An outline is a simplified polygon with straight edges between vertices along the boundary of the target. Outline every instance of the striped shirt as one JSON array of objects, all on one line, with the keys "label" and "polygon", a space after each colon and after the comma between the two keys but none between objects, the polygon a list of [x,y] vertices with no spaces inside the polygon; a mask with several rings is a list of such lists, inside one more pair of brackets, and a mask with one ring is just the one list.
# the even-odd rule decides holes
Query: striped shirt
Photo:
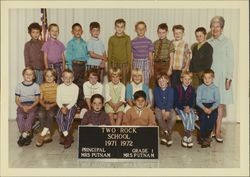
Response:
[{"label": "striped shirt", "polygon": [[144,59],[149,57],[149,52],[153,52],[154,50],[154,48],[151,40],[145,37],[141,38],[137,37],[131,41],[133,56],[133,58],[138,59]]},{"label": "striped shirt", "polygon": [[55,103],[56,101],[56,97],[57,85],[58,87],[57,83],[43,83],[42,85],[41,83],[40,90],[42,99],[46,102]]},{"label": "striped shirt", "polygon": [[32,103],[36,100],[36,96],[40,96],[40,94],[39,85],[33,82],[33,83],[28,85],[23,82],[18,84],[17,84],[15,92],[15,95],[20,97],[20,102],[23,103]]},{"label": "striped shirt", "polygon": [[[172,45],[170,45],[171,41],[166,38],[162,39],[160,39],[156,40],[153,44],[154,44],[154,55],[155,53],[154,61],[169,61],[170,57],[170,53],[174,51],[174,49]],[[159,40],[162,40],[162,45],[160,51],[159,50],[159,46],[161,41]]]}]

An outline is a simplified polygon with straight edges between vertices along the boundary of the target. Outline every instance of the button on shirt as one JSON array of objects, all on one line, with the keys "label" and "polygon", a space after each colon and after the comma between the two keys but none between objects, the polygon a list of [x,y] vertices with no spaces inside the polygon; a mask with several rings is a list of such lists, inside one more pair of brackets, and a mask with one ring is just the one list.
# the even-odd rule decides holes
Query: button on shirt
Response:
[{"label": "button on shirt", "polygon": [[166,111],[170,111],[173,107],[174,95],[173,88],[169,87],[168,87],[165,89],[164,90],[159,87],[157,87],[154,89],[154,93],[155,103],[156,107],[157,107],[162,110],[164,109]]},{"label": "button on shirt", "polygon": [[[103,42],[98,38],[91,37],[87,42],[87,48],[89,52],[90,52],[90,51],[95,53],[99,55],[103,55],[105,52],[105,47]],[[102,61],[101,59],[97,59],[95,58],[89,57],[89,61],[88,59],[87,63],[89,65],[99,66],[100,65]]]}]

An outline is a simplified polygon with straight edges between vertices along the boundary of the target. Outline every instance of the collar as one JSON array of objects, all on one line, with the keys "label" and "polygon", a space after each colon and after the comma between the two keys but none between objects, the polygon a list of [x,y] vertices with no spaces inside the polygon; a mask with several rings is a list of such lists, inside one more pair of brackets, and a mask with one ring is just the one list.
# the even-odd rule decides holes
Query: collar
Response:
[{"label": "collar", "polygon": [[87,81],[86,85],[88,86],[86,87],[93,88],[98,88],[99,82],[97,82],[97,83],[93,85],[88,81]]},{"label": "collar", "polygon": [[73,39],[75,41],[80,39],[80,41],[83,41],[82,37],[80,38],[73,37],[72,41]]},{"label": "collar", "polygon": [[222,41],[225,37],[223,33],[219,36],[219,37],[215,39],[212,35],[211,41],[212,40],[213,41],[219,40],[217,41]]},{"label": "collar", "polygon": [[137,88],[142,87],[143,82],[142,84],[142,82],[138,84],[135,84],[132,80],[131,84],[132,86]]},{"label": "collar", "polygon": [[188,87],[183,84],[182,85],[182,86],[184,89],[186,91]]},{"label": "collar", "polygon": [[25,86],[30,86],[34,84],[34,82],[33,82],[30,84],[25,84],[23,80],[22,84]]},{"label": "collar", "polygon": [[98,41],[99,39],[100,38],[96,38],[91,36],[90,39],[93,40]]}]

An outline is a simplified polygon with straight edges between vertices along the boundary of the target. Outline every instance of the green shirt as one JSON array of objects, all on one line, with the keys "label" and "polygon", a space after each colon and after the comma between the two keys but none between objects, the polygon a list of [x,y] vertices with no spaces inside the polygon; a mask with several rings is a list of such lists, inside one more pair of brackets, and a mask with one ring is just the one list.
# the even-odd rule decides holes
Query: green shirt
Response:
[{"label": "green shirt", "polygon": [[[169,48],[171,47],[170,43],[171,41],[166,38],[162,39],[162,45],[161,50],[160,47],[159,46],[161,41],[160,41],[161,39],[156,40],[154,43],[154,61],[169,61],[170,59],[170,54],[171,50],[173,53],[174,49],[175,48]],[[159,52],[159,48],[160,50]]]},{"label": "green shirt", "polygon": [[129,36],[125,34],[121,36],[117,36],[116,34],[109,38],[108,45],[108,62],[113,63],[117,63],[121,64],[130,63],[131,59],[131,40]]}]

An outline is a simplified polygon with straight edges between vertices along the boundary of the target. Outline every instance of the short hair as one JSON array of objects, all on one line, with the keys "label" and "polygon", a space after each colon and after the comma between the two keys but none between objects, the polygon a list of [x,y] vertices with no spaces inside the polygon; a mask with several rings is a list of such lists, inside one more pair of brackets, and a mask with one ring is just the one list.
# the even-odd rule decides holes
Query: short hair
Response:
[{"label": "short hair", "polygon": [[144,82],[144,79],[142,70],[138,68],[134,68],[131,72],[131,83],[133,80],[133,76],[136,75],[141,75],[142,77],[142,82]]},{"label": "short hair", "polygon": [[77,23],[74,23],[72,26],[72,30],[74,30],[74,28],[78,26],[78,27],[82,28],[81,24]]},{"label": "short hair", "polygon": [[59,26],[55,23],[51,23],[48,28],[48,31],[50,31],[52,27],[57,27],[59,31]]},{"label": "short hair", "polygon": [[117,19],[115,22],[115,27],[116,25],[116,24],[123,23],[125,27],[126,25],[126,21],[122,18]]},{"label": "short hair", "polygon": [[181,78],[185,77],[183,76],[188,76],[192,78],[193,76],[192,72],[188,71],[183,71],[181,74]]},{"label": "short hair", "polygon": [[33,75],[33,81],[37,80],[36,79],[35,70],[34,71],[33,67],[25,67],[22,72],[23,77],[24,75],[27,70],[31,70]]},{"label": "short hair", "polygon": [[109,76],[111,77],[113,75],[117,75],[121,77],[121,70],[119,68],[113,67],[115,68],[111,68],[109,71]]},{"label": "short hair", "polygon": [[206,29],[203,27],[198,27],[195,31],[195,33],[200,32],[202,32],[205,36],[207,34]]},{"label": "short hair", "polygon": [[174,25],[172,28],[173,33],[174,31],[175,30],[182,30],[184,32],[185,29],[184,29],[183,25],[179,25],[181,24],[177,25]]},{"label": "short hair", "polygon": [[34,30],[39,30],[41,34],[42,28],[37,22],[33,22],[35,23],[31,23],[28,27],[28,33],[31,34],[31,32],[34,28]]},{"label": "short hair", "polygon": [[43,73],[44,78],[43,78],[45,82],[45,77],[47,73],[47,72],[51,72],[54,77],[55,81],[57,78],[56,70],[52,68],[46,68]]},{"label": "short hair", "polygon": [[94,29],[92,28],[96,28],[100,29],[100,24],[97,22],[91,22],[89,26],[90,30]]},{"label": "short hair", "polygon": [[98,77],[99,77],[98,72],[98,70],[94,68],[93,68],[88,71],[88,75],[87,76],[89,77],[91,75]]},{"label": "short hair", "polygon": [[213,23],[219,23],[221,28],[223,29],[225,24],[225,19],[221,16],[216,16],[212,18],[210,22],[210,28],[211,28]]},{"label": "short hair", "polygon": [[159,23],[157,30],[161,29],[164,30],[168,31],[168,27],[167,23],[161,23],[160,25]]},{"label": "short hair", "polygon": [[168,80],[169,82],[169,77],[166,72],[159,72],[161,73],[157,73],[156,77],[156,81],[157,81],[162,78],[164,78]]},{"label": "short hair", "polygon": [[101,99],[102,103],[104,103],[104,97],[102,95],[98,94],[95,94],[91,96],[90,101],[92,104],[94,100],[94,99],[98,98]]},{"label": "short hair", "polygon": [[207,69],[203,71],[202,78],[203,78],[205,74],[211,74],[213,78],[214,76],[215,78],[215,74],[213,70],[211,69]]},{"label": "short hair", "polygon": [[134,100],[137,100],[139,98],[144,98],[146,101],[146,93],[142,90],[138,90],[140,91],[136,91],[133,96],[134,96]]},{"label": "short hair", "polygon": [[143,21],[138,21],[135,25],[135,30],[138,26],[139,25],[141,24],[144,25],[145,28],[147,28],[147,26],[145,22]]},{"label": "short hair", "polygon": [[74,77],[74,74],[72,70],[68,69],[64,69],[62,73],[62,78],[65,72],[66,73],[71,73]]}]

